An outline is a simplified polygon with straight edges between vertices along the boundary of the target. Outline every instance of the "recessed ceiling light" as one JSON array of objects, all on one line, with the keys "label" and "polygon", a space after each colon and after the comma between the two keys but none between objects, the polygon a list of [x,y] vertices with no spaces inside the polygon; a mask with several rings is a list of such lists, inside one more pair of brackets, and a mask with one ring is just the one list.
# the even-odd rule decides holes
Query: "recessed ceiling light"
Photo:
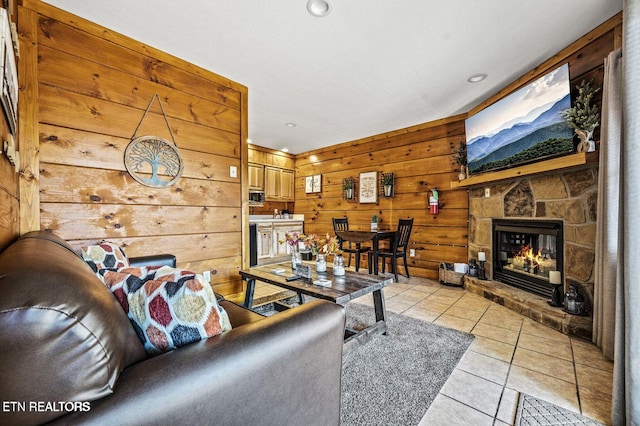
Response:
[{"label": "recessed ceiling light", "polygon": [[307,3],[307,9],[309,13],[313,16],[318,17],[322,17],[326,16],[330,13],[331,9],[331,3],[327,0],[309,0]]},{"label": "recessed ceiling light", "polygon": [[285,126],[289,128],[293,128],[296,127],[296,123],[291,122],[287,122],[286,124],[285,122]]},{"label": "recessed ceiling light", "polygon": [[287,153],[285,152],[289,152],[289,149],[285,147],[286,148],[282,148],[281,151]]},{"label": "recessed ceiling light", "polygon": [[480,82],[487,78],[488,75],[483,73],[479,73],[481,74],[476,74],[469,77],[467,80],[470,83],[475,83]]}]

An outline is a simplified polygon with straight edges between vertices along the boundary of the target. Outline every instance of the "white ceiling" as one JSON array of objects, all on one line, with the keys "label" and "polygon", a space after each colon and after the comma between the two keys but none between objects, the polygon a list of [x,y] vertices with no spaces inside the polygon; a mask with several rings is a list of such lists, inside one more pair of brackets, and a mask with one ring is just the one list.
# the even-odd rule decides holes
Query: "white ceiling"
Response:
[{"label": "white ceiling", "polygon": [[[254,144],[275,149],[288,148],[291,153],[300,153],[462,113],[467,111],[621,10],[623,0],[465,0],[447,1],[425,0],[330,0],[333,9],[327,17],[314,18],[306,10],[306,0],[195,0],[178,2],[174,0],[46,0],[51,4],[247,86],[249,90],[249,137]],[[476,73],[487,73],[488,79],[471,85],[466,79]],[[290,122],[297,124],[294,128],[285,127]]]}]

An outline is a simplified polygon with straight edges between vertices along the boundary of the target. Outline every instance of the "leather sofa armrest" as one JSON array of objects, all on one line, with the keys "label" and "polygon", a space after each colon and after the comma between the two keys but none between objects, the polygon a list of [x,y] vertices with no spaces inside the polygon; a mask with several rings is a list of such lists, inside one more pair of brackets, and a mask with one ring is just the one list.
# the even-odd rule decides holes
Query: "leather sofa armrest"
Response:
[{"label": "leather sofa armrest", "polygon": [[114,389],[114,394],[92,403],[90,411],[74,413],[57,419],[60,424],[220,424],[228,425],[277,424],[323,425],[339,424],[340,414],[342,350],[345,318],[344,307],[326,301],[314,301],[257,322],[250,323],[211,338],[138,363],[123,371]]},{"label": "leather sofa armrest", "polygon": [[129,258],[129,262],[131,267],[154,266],[167,266],[175,268],[176,266],[176,257],[171,254],[159,254],[157,255],[150,255],[146,256],[134,257]]}]

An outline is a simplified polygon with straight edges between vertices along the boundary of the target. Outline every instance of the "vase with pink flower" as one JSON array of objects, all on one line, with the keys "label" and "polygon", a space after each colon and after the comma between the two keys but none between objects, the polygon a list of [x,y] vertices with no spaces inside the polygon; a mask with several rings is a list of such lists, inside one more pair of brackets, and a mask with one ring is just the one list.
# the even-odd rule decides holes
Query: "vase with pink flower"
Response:
[{"label": "vase with pink flower", "polygon": [[316,255],[316,272],[324,273],[327,269],[327,256],[334,255],[333,270],[333,275],[344,275],[344,259],[337,238],[328,234],[324,237],[314,234],[306,237],[305,242],[305,247],[310,248],[312,252]]},{"label": "vase with pink flower", "polygon": [[340,247],[339,240],[334,236],[327,234],[325,238],[321,242],[319,253],[327,255],[333,255],[333,276],[340,276],[345,274],[344,261]]},{"label": "vase with pink flower", "polygon": [[316,234],[312,234],[306,236],[304,240],[304,245],[306,249],[310,250],[312,254],[316,257],[316,272],[321,273],[326,272],[327,265],[326,260],[326,253],[321,253],[320,250],[325,244],[325,239],[321,238]]},{"label": "vase with pink flower", "polygon": [[285,233],[285,239],[279,241],[280,244],[287,243],[291,255],[291,259],[292,269],[296,270],[298,265],[302,264],[302,259],[301,254],[299,250],[299,246],[300,242],[304,241],[306,237],[304,235],[297,232],[291,233]]}]

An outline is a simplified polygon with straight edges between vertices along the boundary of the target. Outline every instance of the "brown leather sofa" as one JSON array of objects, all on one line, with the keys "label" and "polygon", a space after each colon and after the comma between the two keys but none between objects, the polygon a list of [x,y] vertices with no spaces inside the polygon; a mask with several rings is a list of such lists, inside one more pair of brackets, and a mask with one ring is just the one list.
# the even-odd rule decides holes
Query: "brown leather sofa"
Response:
[{"label": "brown leather sofa", "polygon": [[[220,302],[229,316],[234,329],[149,359],[121,306],[88,266],[64,240],[49,232],[38,231],[23,235],[0,255],[0,424],[106,424],[265,425],[339,425],[342,346],[345,316],[343,307],[324,301],[313,302],[267,318],[225,300]],[[148,258],[144,262],[163,261],[168,259]]]}]

